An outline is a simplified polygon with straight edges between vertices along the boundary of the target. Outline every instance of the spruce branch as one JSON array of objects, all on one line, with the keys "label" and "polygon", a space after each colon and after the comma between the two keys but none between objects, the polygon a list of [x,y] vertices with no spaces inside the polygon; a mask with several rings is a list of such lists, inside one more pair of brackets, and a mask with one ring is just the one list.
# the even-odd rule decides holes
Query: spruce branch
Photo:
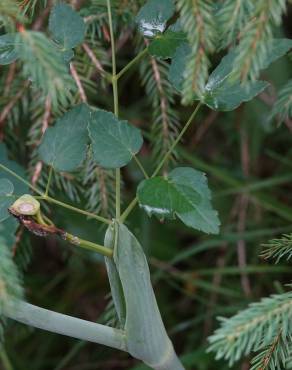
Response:
[{"label": "spruce branch", "polygon": [[251,12],[253,8],[253,4],[251,0],[227,0],[222,5],[219,10],[217,14],[217,19],[220,30],[220,44],[221,48],[225,48],[235,43],[240,31],[248,21],[251,16]]},{"label": "spruce branch", "polygon": [[79,93],[81,101],[84,103],[87,103],[87,97],[81,81],[78,73],[73,62],[70,63],[70,68],[71,74],[78,88]]},{"label": "spruce branch", "polygon": [[25,21],[25,18],[22,13],[21,8],[16,0],[1,0],[0,5],[0,26],[3,26],[12,32],[15,28],[15,21],[22,23],[26,22]]},{"label": "spruce branch", "polygon": [[17,46],[23,65],[23,72],[25,76],[31,80],[36,87],[40,89],[45,96],[49,96],[53,107],[62,106],[66,106],[72,99],[72,91],[74,88],[73,81],[68,72],[67,68],[62,59],[61,53],[58,50],[44,34],[38,32],[21,30],[17,37]]},{"label": "spruce branch", "polygon": [[275,102],[271,112],[270,117],[272,119],[276,117],[279,122],[280,123],[287,120],[291,120],[292,118],[292,79],[290,79],[280,90],[276,102]]},{"label": "spruce branch", "polygon": [[274,340],[276,335],[281,331],[281,337],[283,341],[291,332],[292,327],[291,323],[292,305],[292,292],[276,295],[263,299],[259,302],[250,304],[250,306],[229,319],[224,318],[220,318],[221,325],[209,339],[210,343],[209,351],[216,351],[216,359],[223,359],[228,360],[230,365],[237,361],[243,356],[270,346]]},{"label": "spruce branch", "polygon": [[284,234],[281,238],[275,239],[270,240],[268,243],[262,245],[265,249],[261,252],[261,256],[265,259],[275,258],[277,264],[284,256],[286,260],[290,260],[292,256],[292,234]]},{"label": "spruce branch", "polygon": [[85,194],[86,202],[86,209],[91,212],[100,214],[110,219],[113,216],[115,207],[115,172],[112,170],[107,170],[97,166],[93,161],[89,159],[86,163],[82,176],[83,180],[83,185],[86,190]]},{"label": "spruce branch", "polygon": [[177,0],[177,8],[180,13],[182,26],[187,35],[191,50],[185,73],[186,80],[185,78],[183,89],[183,103],[189,104],[193,101],[194,95],[201,96],[208,76],[208,68],[210,64],[208,55],[215,50],[216,40],[216,31],[214,11],[213,6],[213,2],[209,0]]},{"label": "spruce branch", "polygon": [[275,336],[271,343],[267,346],[264,346],[254,358],[252,359],[251,364],[252,365],[251,370],[267,370],[265,369],[275,370],[285,368],[286,360],[288,358],[290,351],[291,336],[289,335],[285,338],[283,338],[281,329]]},{"label": "spruce branch", "polygon": [[[174,108],[175,99],[173,89],[167,79],[168,67],[164,61],[159,61],[151,57],[143,61],[140,66],[140,73],[147,97],[148,102],[152,107],[152,116],[151,139],[153,150],[153,158],[155,163],[159,163],[170,147],[178,134],[179,126],[180,126],[177,113]],[[169,160],[165,165],[165,171],[169,163],[174,163],[177,157],[177,153],[173,152]]]},{"label": "spruce branch", "polygon": [[242,78],[242,81],[253,80],[257,78],[262,67],[268,50],[268,43],[273,37],[273,27],[280,25],[282,16],[286,9],[286,0],[259,0],[254,3],[254,7],[252,11],[252,16],[241,30],[237,56],[234,63],[233,78]]}]

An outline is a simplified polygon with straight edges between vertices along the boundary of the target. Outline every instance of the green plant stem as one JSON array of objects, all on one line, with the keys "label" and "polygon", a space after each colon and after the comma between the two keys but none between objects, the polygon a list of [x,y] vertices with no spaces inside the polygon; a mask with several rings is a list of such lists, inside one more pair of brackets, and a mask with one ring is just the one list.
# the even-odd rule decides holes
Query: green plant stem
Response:
[{"label": "green plant stem", "polygon": [[38,224],[43,225],[47,225],[45,221],[44,220],[44,219],[40,210],[39,209],[35,216],[36,220],[37,220]]},{"label": "green plant stem", "polygon": [[46,197],[41,197],[40,199],[60,206],[64,208],[68,209],[72,211],[86,216],[90,218],[95,219],[106,224],[110,225],[112,222],[112,221],[101,216],[93,214],[94,213],[88,212],[86,211],[62,202],[48,196]]},{"label": "green plant stem", "polygon": [[73,244],[81,248],[96,252],[110,258],[113,256],[113,250],[104,246],[85,240],[75,236],[69,233],[66,233],[66,240],[72,244]]},{"label": "green plant stem", "polygon": [[[111,1],[107,0],[107,8],[109,24],[111,44],[112,56],[112,82],[114,102],[114,113],[118,118],[119,112],[119,108],[118,87],[118,81],[116,71],[116,63],[115,46],[115,42],[113,30],[112,16],[111,7]],[[116,184],[115,188],[116,192],[116,216],[117,220],[120,216],[121,208],[121,174],[120,169],[116,169]]]},{"label": "green plant stem", "polygon": [[49,193],[50,186],[52,178],[53,171],[53,167],[51,166],[50,165],[48,180],[46,187],[45,193],[44,196],[47,197]]},{"label": "green plant stem", "polygon": [[8,173],[17,179],[21,182],[28,186],[33,191],[41,196],[43,195],[43,192],[42,192],[32,185],[27,181],[25,180],[20,176],[16,174],[16,173],[5,166],[1,164],[0,165],[0,169]]},{"label": "green plant stem", "polygon": [[0,356],[3,367],[3,370],[13,370],[13,367],[4,349],[3,348],[0,352]]},{"label": "green plant stem", "polygon": [[131,212],[135,207],[138,203],[138,199],[136,196],[131,202],[129,205],[125,210],[120,217],[119,221],[122,223],[124,223]]},{"label": "green plant stem", "polygon": [[4,315],[14,320],[30,326],[56,333],[79,339],[108,346],[117,349],[126,351],[127,349],[125,332],[121,330],[98,324],[44,309],[30,304],[23,301],[17,300],[8,312],[4,312]]},{"label": "green plant stem", "polygon": [[150,178],[149,177],[149,176],[144,168],[142,164],[136,155],[133,155],[133,157],[138,166],[146,179]]},{"label": "green plant stem", "polygon": [[5,166],[1,164],[0,165],[0,169],[1,169],[8,173],[26,185],[39,195],[35,197],[36,199],[50,202],[77,213],[82,214],[90,218],[92,218],[109,225],[113,222],[112,221],[101,216],[97,215],[78,208],[57,200],[48,196],[44,196],[43,192],[42,192],[33,186],[28,182],[18,175],[16,173]]},{"label": "green plant stem", "polygon": [[148,47],[143,50],[124,67],[116,76],[116,78],[117,80],[121,78],[131,67],[139,61],[146,55],[148,51]]},{"label": "green plant stem", "polygon": [[[153,173],[151,177],[155,177],[159,172],[181,139],[191,124],[197,113],[202,105],[202,103],[199,103],[184,126],[182,130],[167,152],[164,156],[159,164]],[[138,202],[138,198],[136,196],[122,214],[119,219],[121,223],[125,222],[126,219],[134,208]]]},{"label": "green plant stem", "polygon": [[156,169],[153,173],[151,177],[155,177],[160,171],[170,156],[177,145],[180,141],[187,130],[193,121],[202,104],[201,102],[198,104],[188,120],[184,126],[180,133],[167,152],[159,164]]}]

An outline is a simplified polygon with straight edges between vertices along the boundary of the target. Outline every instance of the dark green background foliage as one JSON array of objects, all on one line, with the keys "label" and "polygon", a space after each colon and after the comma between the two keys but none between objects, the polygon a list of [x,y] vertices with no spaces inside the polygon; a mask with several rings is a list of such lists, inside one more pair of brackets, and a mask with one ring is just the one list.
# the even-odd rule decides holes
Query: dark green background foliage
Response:
[{"label": "dark green background foliage", "polygon": [[[279,302],[287,302],[287,309],[278,320],[267,320],[264,324],[273,328],[269,343],[264,343],[260,329],[256,327],[242,334],[242,342],[253,340],[261,350],[243,359],[240,351],[237,362],[230,361],[234,369],[260,369],[274,342],[278,346],[267,368],[275,369],[283,356],[288,370],[292,368],[291,341],[291,287],[284,285],[291,282],[289,261],[292,242],[292,153],[291,146],[292,116],[292,64],[290,55],[292,32],[292,4],[283,0],[258,0],[254,6],[253,1],[229,0],[218,2],[207,0],[148,1],[143,10],[144,0],[112,1],[113,21],[117,52],[118,72],[148,45],[150,51],[119,80],[120,111],[119,140],[106,141],[116,129],[115,117],[103,111],[113,111],[112,91],[108,79],[112,61],[106,0],[74,0],[61,3],[53,0],[0,0],[0,161],[44,191],[48,178],[48,164],[54,164],[51,193],[56,198],[108,218],[114,217],[114,168],[124,166],[141,147],[142,141],[138,129],[131,137],[127,121],[142,131],[144,142],[138,158],[150,174],[171,146],[199,99],[204,103],[188,132],[161,170],[178,186],[171,186],[164,177],[145,180],[134,160],[122,170],[123,208],[132,200],[140,183],[138,194],[141,206],[169,207],[167,216],[178,216],[173,220],[148,215],[137,207],[127,221],[147,254],[159,306],[169,334],[187,369],[228,369],[228,361],[216,361],[214,352],[207,352],[208,338],[218,326],[217,316],[231,317],[262,297],[278,294],[232,319],[224,330],[238,330],[238,324],[267,312]],[[0,224],[1,259],[5,260],[11,251],[22,277],[26,300],[37,305],[93,321],[114,325],[115,317],[103,258],[93,253],[80,250],[54,238],[43,239],[32,236],[10,219]],[[15,370],[36,370],[145,369],[140,363],[122,352],[29,328],[10,321],[5,328],[5,339],[0,355],[0,369],[10,370],[8,360]],[[173,167],[191,167],[206,173],[214,207],[218,212],[221,224],[218,235],[208,234],[184,226],[180,212],[189,211],[194,215],[193,205],[202,196],[211,221],[208,227],[197,218],[194,227],[213,233],[218,232],[217,214],[210,207],[208,188],[201,195],[188,188],[189,170],[179,169]],[[59,227],[88,240],[101,242],[105,229],[94,221],[51,205],[45,211]],[[20,195],[28,189],[0,170],[0,196],[13,191],[5,179],[13,180],[15,194]],[[0,277],[11,275],[11,281],[19,286],[19,277],[10,262],[0,267]],[[166,190],[182,197],[188,192],[189,202],[176,204],[161,196]],[[219,332],[213,338],[215,350],[223,352],[229,348]],[[70,127],[70,111],[74,107],[78,120]],[[245,345],[235,342],[233,360],[237,351]],[[112,148],[121,152],[118,162],[112,153]],[[283,258],[277,265],[265,257]],[[149,28],[148,20],[154,18],[156,27]],[[7,216],[2,203],[0,209],[2,219]],[[285,233],[282,239],[261,245]],[[73,129],[77,129],[79,139],[76,144]],[[277,329],[285,322],[285,334]],[[197,174],[204,188],[206,179]],[[88,103],[93,111],[88,110],[82,103]],[[96,119],[88,125],[90,115]],[[103,126],[98,125],[102,113]],[[16,295],[23,295],[20,287]],[[45,130],[46,137],[40,146]],[[65,146],[64,155],[59,151]],[[101,155],[100,149],[109,155]]]}]

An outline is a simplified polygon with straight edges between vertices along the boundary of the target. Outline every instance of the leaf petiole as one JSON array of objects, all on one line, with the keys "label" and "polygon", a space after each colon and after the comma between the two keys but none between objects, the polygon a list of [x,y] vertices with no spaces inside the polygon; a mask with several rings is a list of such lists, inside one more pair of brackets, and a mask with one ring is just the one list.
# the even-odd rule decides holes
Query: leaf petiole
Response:
[{"label": "leaf petiole", "polygon": [[45,192],[44,197],[47,197],[49,193],[50,186],[52,178],[53,170],[53,166],[50,166],[48,180],[46,187],[46,188]]},{"label": "leaf petiole", "polygon": [[0,169],[8,173],[20,181],[24,184],[28,186],[33,191],[41,196],[43,195],[43,193],[20,176],[16,174],[16,173],[5,166],[6,165],[0,164]]},{"label": "leaf petiole", "polygon": [[44,196],[42,192],[33,186],[27,181],[5,166],[1,164],[0,165],[0,169],[1,169],[17,179],[26,185],[32,190],[39,195],[34,197],[36,198],[35,199],[41,200],[53,203],[62,207],[70,210],[74,212],[82,214],[90,218],[92,218],[109,225],[113,222],[112,221],[103,217],[86,211],[70,205],[66,203],[57,200],[49,196]]},{"label": "leaf petiole", "polygon": [[[153,173],[151,177],[155,177],[159,172],[181,139],[184,134],[187,130],[191,124],[197,113],[202,105],[200,101],[186,123],[180,133],[167,152],[164,156],[159,164]],[[139,198],[135,197],[119,218],[120,222],[124,223],[126,219],[134,208],[138,202],[138,199]]]},{"label": "leaf petiole", "polygon": [[133,155],[133,157],[137,165],[143,174],[146,179],[149,179],[149,176],[144,168],[142,164],[136,155]]},{"label": "leaf petiole", "polygon": [[140,52],[140,53],[136,55],[136,57],[131,60],[118,74],[117,73],[115,77],[117,80],[119,79],[135,64],[146,55],[148,51],[148,47],[144,49]]}]

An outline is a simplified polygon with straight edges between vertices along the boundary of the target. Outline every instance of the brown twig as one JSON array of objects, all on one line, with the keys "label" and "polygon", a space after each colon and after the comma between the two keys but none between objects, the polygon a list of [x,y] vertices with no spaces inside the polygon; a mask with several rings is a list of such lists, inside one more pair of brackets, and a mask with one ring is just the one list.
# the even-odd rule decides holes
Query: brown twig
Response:
[{"label": "brown twig", "polygon": [[45,9],[40,12],[40,14],[34,22],[32,26],[32,30],[37,31],[41,30],[42,29],[44,24],[46,20],[49,15],[51,8],[53,4],[53,0],[49,0]]},{"label": "brown twig", "polygon": [[[259,94],[259,98],[267,105],[271,107],[272,107],[277,99],[275,90],[273,87],[272,89],[274,93],[271,95],[270,95],[265,92],[261,92],[263,93]],[[283,122],[284,122],[287,128],[292,132],[292,119],[288,118],[285,118]]]},{"label": "brown twig", "polygon": [[219,112],[215,111],[211,111],[207,116],[206,118],[198,128],[195,134],[190,143],[190,148],[192,148],[196,146],[202,139],[210,127],[216,120],[219,114]]},{"label": "brown twig", "polygon": [[[249,146],[247,134],[245,130],[240,127],[241,151],[241,160],[242,170],[245,178],[249,176],[250,161],[249,152]],[[244,193],[239,196],[239,209],[237,226],[237,230],[240,234],[244,232],[246,228],[246,221],[249,202],[249,195]],[[237,243],[237,249],[238,263],[240,268],[243,269],[247,266],[246,259],[246,245],[245,240],[241,239]],[[241,284],[246,297],[250,297],[251,293],[251,287],[249,279],[246,273],[245,274],[242,270],[241,275]],[[238,112],[239,117],[242,116],[240,109]]]},{"label": "brown twig", "polygon": [[82,46],[85,51],[96,68],[98,72],[102,73],[106,72],[105,71],[98,59],[96,57],[94,53],[88,45],[87,43],[83,43]]},{"label": "brown twig", "polygon": [[[49,121],[51,116],[51,100],[49,96],[48,95],[45,101],[45,110],[42,123],[41,134],[42,134],[41,137],[42,138],[49,125]],[[43,165],[42,161],[38,161],[35,166],[33,173],[32,180],[32,185],[34,185],[35,186],[40,176],[43,166]],[[42,139],[40,139],[39,144],[41,140]]]},{"label": "brown twig", "polygon": [[[247,194],[242,194],[240,197],[240,204],[238,221],[237,228],[238,233],[244,233],[246,226],[246,220],[249,201],[249,198]],[[246,257],[246,245],[245,240],[241,239],[237,243],[237,247],[238,263],[240,268],[243,269],[247,266]],[[251,287],[249,279],[247,274],[242,271],[241,274],[241,284],[246,297],[251,297]]]},{"label": "brown twig", "polygon": [[31,182],[33,186],[35,186],[39,178],[43,167],[43,163],[40,161],[39,160],[36,164],[34,169],[32,178]]},{"label": "brown twig", "polygon": [[268,366],[270,363],[272,356],[278,345],[281,339],[282,334],[282,330],[280,330],[278,334],[275,338],[273,342],[271,343],[270,348],[266,355],[264,357],[262,361],[262,365],[261,366],[258,370],[265,370],[269,367]]},{"label": "brown twig", "polygon": [[87,103],[87,97],[81,82],[80,78],[76,69],[72,61],[70,64],[70,68],[71,74],[75,81],[78,88],[79,94],[82,101],[82,102]]},{"label": "brown twig", "polygon": [[12,256],[15,257],[16,255],[17,250],[18,246],[19,243],[22,237],[22,236],[24,229],[25,228],[21,227],[20,228],[17,233],[16,236],[14,244],[12,248]]},{"label": "brown twig", "polygon": [[1,139],[3,140],[4,133],[3,132],[3,127],[6,119],[9,114],[14,106],[17,102],[22,96],[28,86],[29,86],[30,82],[31,81],[25,81],[24,85],[23,86],[18,92],[13,99],[11,99],[9,103],[5,106],[0,115],[0,141]]},{"label": "brown twig", "polygon": [[6,96],[7,96],[10,90],[12,83],[13,80],[15,75],[16,69],[16,64],[14,61],[9,67],[8,73],[7,76],[5,83],[5,86],[3,95]]}]

